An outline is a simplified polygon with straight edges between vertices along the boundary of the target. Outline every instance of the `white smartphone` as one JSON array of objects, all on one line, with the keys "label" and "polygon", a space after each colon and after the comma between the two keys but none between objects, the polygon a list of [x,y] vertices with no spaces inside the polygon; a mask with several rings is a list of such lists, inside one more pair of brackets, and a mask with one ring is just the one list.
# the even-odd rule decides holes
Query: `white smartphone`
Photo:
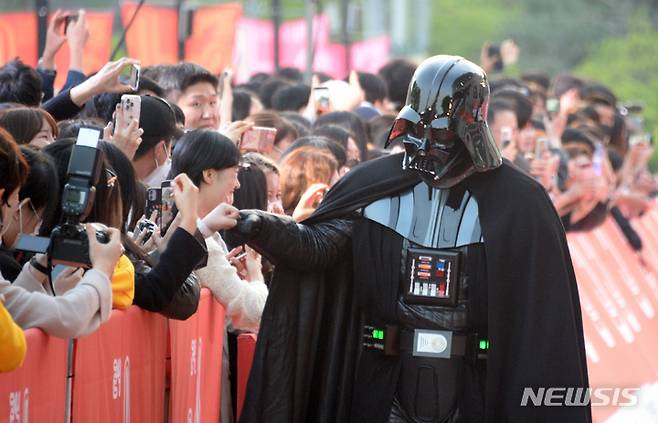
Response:
[{"label": "white smartphone", "polygon": [[119,76],[119,82],[125,85],[127,85],[135,91],[139,89],[140,72],[141,72],[140,66],[132,64],[124,67],[121,72]]},{"label": "white smartphone", "polygon": [[121,112],[123,115],[125,126],[128,126],[133,119],[135,119],[139,122],[140,118],[141,108],[141,97],[137,95],[132,95],[124,94],[121,98]]}]

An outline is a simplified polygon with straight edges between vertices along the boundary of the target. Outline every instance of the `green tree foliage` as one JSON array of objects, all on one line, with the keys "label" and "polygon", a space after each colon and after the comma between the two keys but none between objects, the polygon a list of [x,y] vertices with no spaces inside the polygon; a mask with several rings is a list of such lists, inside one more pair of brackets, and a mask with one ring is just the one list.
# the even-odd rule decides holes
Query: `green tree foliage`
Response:
[{"label": "green tree foliage", "polygon": [[432,2],[432,34],[430,46],[431,50],[430,54],[450,54],[461,55],[475,62],[479,62],[481,48],[484,41],[498,42],[504,28],[517,18],[521,11],[518,2],[503,0],[441,0]]},{"label": "green tree foliage", "polygon": [[[644,115],[647,128],[653,131],[655,138],[658,134],[658,31],[652,25],[645,10],[641,10],[631,21],[630,31],[626,35],[607,39],[591,50],[587,56],[575,70],[577,74],[599,81],[609,86],[622,101],[640,101],[644,103],[645,107]],[[653,161],[654,168],[658,167],[658,154],[654,154]]]}]

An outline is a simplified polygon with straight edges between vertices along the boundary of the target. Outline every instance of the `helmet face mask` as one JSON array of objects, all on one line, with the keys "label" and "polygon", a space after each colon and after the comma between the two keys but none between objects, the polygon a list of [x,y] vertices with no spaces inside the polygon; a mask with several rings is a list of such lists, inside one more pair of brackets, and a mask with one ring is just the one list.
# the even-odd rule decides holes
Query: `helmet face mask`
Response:
[{"label": "helmet face mask", "polygon": [[454,185],[476,171],[482,172],[496,168],[503,162],[486,122],[486,117],[489,95],[489,87],[484,72],[476,65],[460,57],[452,56],[435,56],[426,60],[418,67],[410,84],[406,104],[399,113],[389,135],[389,142],[401,138],[405,151],[403,168],[418,172],[429,185],[439,188],[446,188]]}]

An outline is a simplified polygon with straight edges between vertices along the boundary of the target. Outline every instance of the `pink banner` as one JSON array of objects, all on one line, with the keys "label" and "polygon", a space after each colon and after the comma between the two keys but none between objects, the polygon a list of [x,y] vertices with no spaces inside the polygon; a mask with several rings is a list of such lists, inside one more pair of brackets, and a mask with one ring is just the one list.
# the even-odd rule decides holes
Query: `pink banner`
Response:
[{"label": "pink banner", "polygon": [[353,44],[350,51],[351,63],[351,67],[356,70],[365,72],[376,73],[387,63],[390,57],[391,45],[391,38],[388,34],[383,36],[373,37]]},{"label": "pink banner", "polygon": [[[237,83],[244,82],[252,75],[259,72],[271,73],[274,71],[273,34],[273,24],[267,20],[243,17],[238,21],[233,60]],[[345,47],[343,45],[330,43],[330,23],[327,15],[318,15],[314,22],[314,71],[327,73],[338,80],[347,76]],[[295,67],[302,70],[306,68],[306,25],[303,18],[282,23],[280,35],[280,67]],[[352,69],[376,73],[389,59],[391,44],[390,36],[386,35],[352,43],[350,55]]]}]

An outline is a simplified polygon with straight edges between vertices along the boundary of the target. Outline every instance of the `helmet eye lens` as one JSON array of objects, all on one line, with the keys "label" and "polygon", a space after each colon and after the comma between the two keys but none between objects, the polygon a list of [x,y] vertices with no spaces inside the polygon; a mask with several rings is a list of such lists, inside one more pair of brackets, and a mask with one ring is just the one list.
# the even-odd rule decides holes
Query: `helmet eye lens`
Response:
[{"label": "helmet eye lens", "polygon": [[457,139],[457,134],[449,129],[443,129],[431,128],[431,134],[432,146],[438,148],[445,149],[450,148],[454,146]]}]

